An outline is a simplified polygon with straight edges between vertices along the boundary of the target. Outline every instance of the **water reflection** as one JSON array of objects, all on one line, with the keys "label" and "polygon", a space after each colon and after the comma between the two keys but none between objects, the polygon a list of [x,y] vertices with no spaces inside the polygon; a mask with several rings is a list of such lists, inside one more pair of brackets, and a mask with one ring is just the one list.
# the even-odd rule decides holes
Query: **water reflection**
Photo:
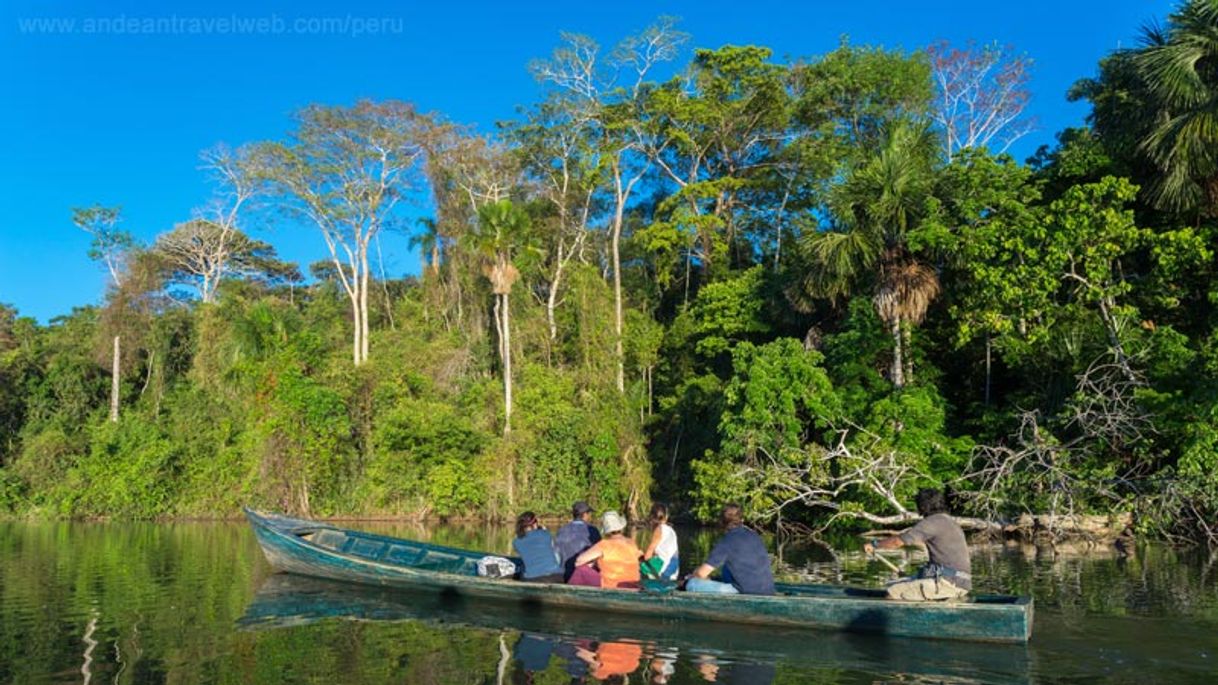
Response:
[{"label": "water reflection", "polygon": [[[1209,558],[1153,545],[1139,548],[1137,556],[979,547],[973,552],[978,587],[1036,596],[1035,633],[1026,649],[754,628],[571,612],[557,613],[369,589],[272,574],[246,525],[224,523],[110,524],[0,522],[0,684],[318,683],[471,684],[597,682],[596,667],[608,679],[629,665],[628,682],[686,685],[709,682],[838,683],[1218,683],[1218,569]],[[871,586],[883,572],[860,556],[786,546],[783,576]],[[511,541],[507,527],[409,528],[386,524],[382,532],[481,549],[500,549]],[[702,559],[714,533],[678,531],[691,563]],[[524,637],[532,635],[545,643],[537,652]]]}]

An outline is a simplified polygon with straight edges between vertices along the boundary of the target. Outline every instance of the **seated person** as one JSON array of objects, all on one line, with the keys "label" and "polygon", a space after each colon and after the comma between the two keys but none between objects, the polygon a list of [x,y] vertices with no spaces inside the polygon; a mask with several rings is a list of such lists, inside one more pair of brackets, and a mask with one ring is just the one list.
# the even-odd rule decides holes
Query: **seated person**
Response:
[{"label": "seated person", "polygon": [[556,535],[556,545],[565,576],[564,580],[569,579],[575,568],[575,560],[578,555],[600,541],[601,537],[596,527],[591,525],[592,509],[587,502],[581,500],[574,503],[572,507],[572,520],[560,528]]},{"label": "seated person", "polygon": [[[614,511],[606,511],[602,518],[602,530],[605,537],[594,545],[577,556],[575,560],[575,570],[569,579],[568,584],[617,589],[639,589],[641,576],[639,566],[642,553],[633,540],[624,535],[627,523],[624,517]],[[592,568],[593,562],[598,568]]]},{"label": "seated person", "polygon": [[889,585],[887,589],[889,598],[910,601],[933,601],[958,599],[966,596],[971,589],[971,562],[965,536],[960,526],[949,514],[944,493],[936,489],[921,489],[915,497],[918,512],[924,518],[904,533],[864,545],[864,552],[870,555],[877,549],[897,549],[904,545],[925,544],[930,561],[920,569],[916,577],[903,579]]},{"label": "seated person", "polygon": [[[685,590],[693,592],[706,592],[734,594],[774,595],[775,589],[769,557],[764,542],[758,534],[743,525],[742,510],[736,503],[723,506],[719,524],[727,531],[714,547],[704,563],[697,568],[686,581]],[[721,581],[710,580],[709,576],[718,568],[722,568]]]},{"label": "seated person", "polygon": [[521,580],[532,582],[546,582],[559,583],[563,582],[563,574],[553,539],[549,532],[541,527],[535,514],[530,511],[519,515],[516,526],[516,537],[512,542],[512,547],[522,560],[524,567],[520,574]]},{"label": "seated person", "polygon": [[661,503],[654,503],[651,509],[649,520],[652,527],[651,539],[644,553],[643,572],[650,577],[666,580],[677,580],[679,567],[677,534],[668,523],[668,507]]}]

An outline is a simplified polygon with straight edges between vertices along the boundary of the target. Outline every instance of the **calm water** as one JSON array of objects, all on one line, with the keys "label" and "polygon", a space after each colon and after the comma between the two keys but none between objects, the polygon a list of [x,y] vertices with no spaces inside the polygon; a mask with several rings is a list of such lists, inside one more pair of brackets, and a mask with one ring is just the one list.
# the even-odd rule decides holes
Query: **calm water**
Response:
[{"label": "calm water", "polygon": [[[618,682],[641,683],[1209,683],[1218,682],[1218,563],[1158,547],[1142,547],[1135,558],[1060,553],[1054,558],[1017,549],[984,548],[973,555],[978,589],[1034,594],[1037,604],[1034,640],[1025,648],[752,629],[551,612],[524,614],[422,595],[371,590],[271,573],[245,525],[213,523],[151,524],[0,523],[0,683],[523,683]],[[785,545],[779,550],[789,579],[872,584],[886,579],[886,570],[855,555],[832,556],[823,549]],[[504,550],[509,542],[509,530],[364,524],[368,529],[479,549]],[[705,533],[684,534],[684,561],[698,560],[712,539]]]}]

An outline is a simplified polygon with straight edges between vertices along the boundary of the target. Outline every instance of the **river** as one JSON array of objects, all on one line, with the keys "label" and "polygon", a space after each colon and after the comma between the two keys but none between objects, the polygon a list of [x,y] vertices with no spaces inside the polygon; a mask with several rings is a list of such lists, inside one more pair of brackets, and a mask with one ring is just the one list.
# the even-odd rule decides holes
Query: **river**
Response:
[{"label": "river", "polygon": [[[648,683],[1218,683],[1218,563],[1206,555],[1143,544],[1127,559],[1110,552],[986,546],[973,550],[976,589],[1034,595],[1036,603],[1034,636],[1025,648],[616,618],[599,615],[504,612],[430,596],[377,590],[275,574],[265,562],[247,526],[235,523],[104,523],[0,522],[0,683],[460,683],[465,684],[607,682]],[[791,580],[877,584],[890,572],[854,553],[835,556],[819,547],[785,543],[779,550],[782,576]],[[505,551],[511,533],[506,527],[432,526],[351,523],[356,527],[475,549]],[[681,531],[684,566],[700,558],[713,539],[712,531]]]}]

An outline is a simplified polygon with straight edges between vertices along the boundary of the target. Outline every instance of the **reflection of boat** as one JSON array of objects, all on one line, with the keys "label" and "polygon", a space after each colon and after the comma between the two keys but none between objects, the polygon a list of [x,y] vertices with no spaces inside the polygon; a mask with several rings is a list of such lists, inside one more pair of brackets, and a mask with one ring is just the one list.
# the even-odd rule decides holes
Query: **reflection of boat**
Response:
[{"label": "reflection of boat", "polygon": [[[878,670],[936,681],[1027,683],[1029,664],[1027,646],[942,642],[835,633],[818,634],[811,640],[807,630],[759,626],[744,630],[729,624],[661,619],[640,621],[637,617],[560,609],[552,611],[533,604],[479,600],[473,604],[463,595],[369,587],[287,574],[275,574],[265,579],[237,624],[244,629],[257,630],[301,626],[330,618],[373,622],[415,620],[438,626],[469,626],[497,631],[507,628],[530,638],[517,643],[517,651],[542,650],[541,668],[554,653],[574,669],[585,668],[576,658],[579,648],[594,651],[599,643],[644,645],[644,664],[673,654],[701,669],[717,660],[734,664],[736,670],[770,667],[779,662],[819,669],[874,673]],[[538,668],[527,655],[515,654],[524,668]]]},{"label": "reflection of boat", "polygon": [[245,510],[268,561],[278,569],[294,573],[365,584],[432,591],[444,594],[512,602],[527,606],[591,608],[598,613],[623,613],[668,618],[876,633],[892,636],[1020,643],[1029,639],[1032,625],[1032,599],[992,595],[955,603],[926,603],[887,601],[880,590],[818,585],[779,584],[777,596],[724,595],[675,592],[671,586],[650,585],[640,592],[609,590],[563,585],[526,583],[479,577],[475,567],[484,554],[339,528],[327,524]]}]

